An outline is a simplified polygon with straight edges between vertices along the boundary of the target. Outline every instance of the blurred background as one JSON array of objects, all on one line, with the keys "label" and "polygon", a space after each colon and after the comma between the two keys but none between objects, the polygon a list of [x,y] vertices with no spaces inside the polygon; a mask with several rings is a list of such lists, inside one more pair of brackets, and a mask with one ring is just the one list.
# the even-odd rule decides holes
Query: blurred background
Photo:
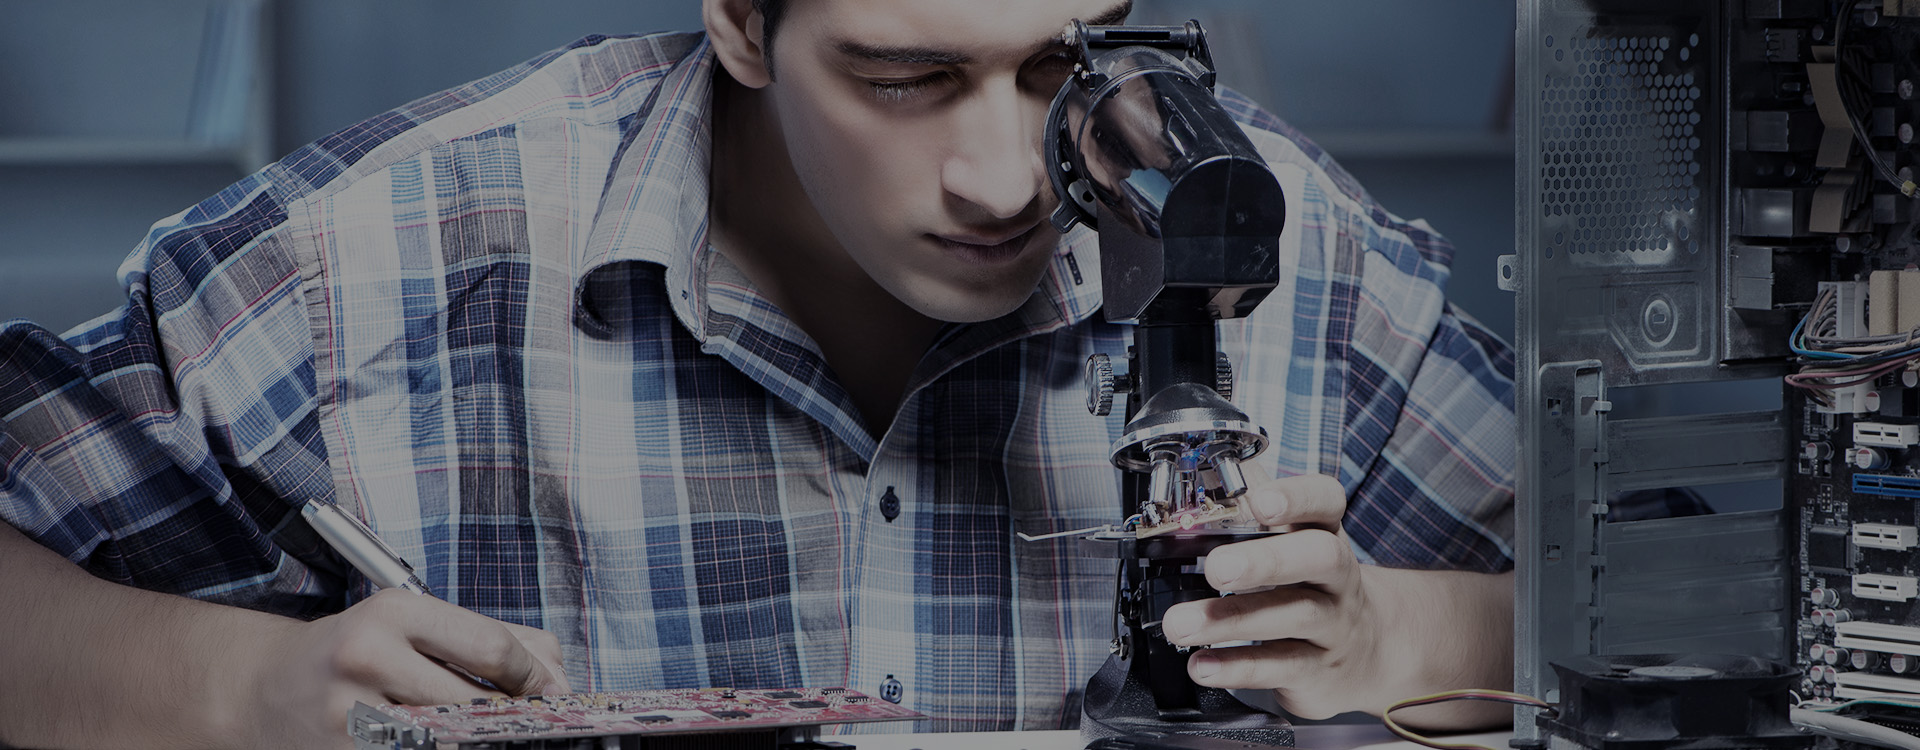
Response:
[{"label": "blurred background", "polygon": [[[696,0],[0,0],[0,319],[26,317],[59,332],[121,304],[115,268],[149,228],[293,148],[418,97],[496,72],[582,36],[700,28]],[[1511,340],[1513,298],[1495,287],[1493,260],[1513,247],[1513,188],[1510,128],[1513,2],[1504,0],[1138,0],[1138,23],[1201,19],[1210,31],[1223,82],[1245,92],[1316,139],[1396,215],[1427,219],[1458,246],[1451,295],[1459,305]]]}]

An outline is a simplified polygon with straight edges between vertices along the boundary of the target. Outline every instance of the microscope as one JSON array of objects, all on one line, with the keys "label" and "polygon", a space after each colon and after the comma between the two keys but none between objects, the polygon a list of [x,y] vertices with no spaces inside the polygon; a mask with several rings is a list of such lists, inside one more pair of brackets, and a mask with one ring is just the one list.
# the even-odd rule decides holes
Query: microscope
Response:
[{"label": "microscope", "polygon": [[1196,20],[1181,26],[1089,26],[1075,20],[1064,38],[1079,54],[1076,70],[1049,107],[1043,146],[1052,186],[1062,202],[1051,221],[1063,233],[1080,223],[1098,231],[1105,318],[1133,328],[1124,374],[1103,354],[1086,363],[1089,410],[1098,415],[1109,414],[1116,396],[1125,395],[1125,427],[1110,456],[1122,473],[1120,523],[1081,540],[1086,552],[1119,557],[1113,654],[1086,689],[1082,736],[1201,735],[1271,745],[1291,745],[1292,734],[1285,721],[1241,704],[1223,691],[1195,685],[1186,674],[1187,650],[1170,645],[1160,631],[1161,616],[1177,603],[1217,596],[1200,571],[1200,560],[1217,546],[1268,535],[1236,507],[1248,487],[1240,466],[1266,449],[1268,434],[1231,403],[1232,366],[1218,345],[1218,321],[1246,316],[1279,282],[1278,244],[1285,219],[1285,196],[1262,156],[1213,95],[1214,68],[1203,30]]}]

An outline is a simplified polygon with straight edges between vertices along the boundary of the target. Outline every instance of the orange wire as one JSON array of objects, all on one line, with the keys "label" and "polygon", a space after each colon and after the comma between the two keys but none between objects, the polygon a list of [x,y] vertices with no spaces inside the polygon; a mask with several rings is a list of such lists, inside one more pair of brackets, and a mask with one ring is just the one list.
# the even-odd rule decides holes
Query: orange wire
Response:
[{"label": "orange wire", "polygon": [[1382,714],[1382,722],[1391,733],[1404,740],[1439,750],[1497,750],[1483,745],[1468,743],[1455,744],[1443,743],[1412,732],[1402,727],[1392,719],[1391,714],[1396,710],[1457,700],[1480,700],[1530,706],[1545,709],[1552,708],[1551,704],[1525,694],[1496,690],[1471,689],[1450,691],[1403,700],[1388,707]]}]

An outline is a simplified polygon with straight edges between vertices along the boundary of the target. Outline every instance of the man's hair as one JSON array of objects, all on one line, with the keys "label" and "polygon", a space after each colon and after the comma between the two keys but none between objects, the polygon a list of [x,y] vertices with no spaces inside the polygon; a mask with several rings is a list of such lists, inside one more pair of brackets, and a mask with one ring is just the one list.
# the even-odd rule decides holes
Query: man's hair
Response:
[{"label": "man's hair", "polygon": [[776,29],[788,4],[787,0],[752,0],[753,8],[763,16],[763,32],[761,42],[769,77],[773,77],[773,42]]}]

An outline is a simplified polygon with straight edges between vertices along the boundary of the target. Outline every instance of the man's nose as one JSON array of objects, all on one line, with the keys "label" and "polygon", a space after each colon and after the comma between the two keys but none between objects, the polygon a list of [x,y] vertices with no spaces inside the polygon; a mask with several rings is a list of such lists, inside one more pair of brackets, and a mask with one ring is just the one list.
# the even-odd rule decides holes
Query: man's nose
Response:
[{"label": "man's nose", "polygon": [[975,204],[997,219],[1012,219],[1033,205],[1046,180],[1040,156],[1039,133],[1044,117],[1043,106],[1021,93],[1015,86],[1007,85],[985,92],[968,105],[954,132],[955,143],[942,167],[942,184],[946,191],[958,198]]}]

